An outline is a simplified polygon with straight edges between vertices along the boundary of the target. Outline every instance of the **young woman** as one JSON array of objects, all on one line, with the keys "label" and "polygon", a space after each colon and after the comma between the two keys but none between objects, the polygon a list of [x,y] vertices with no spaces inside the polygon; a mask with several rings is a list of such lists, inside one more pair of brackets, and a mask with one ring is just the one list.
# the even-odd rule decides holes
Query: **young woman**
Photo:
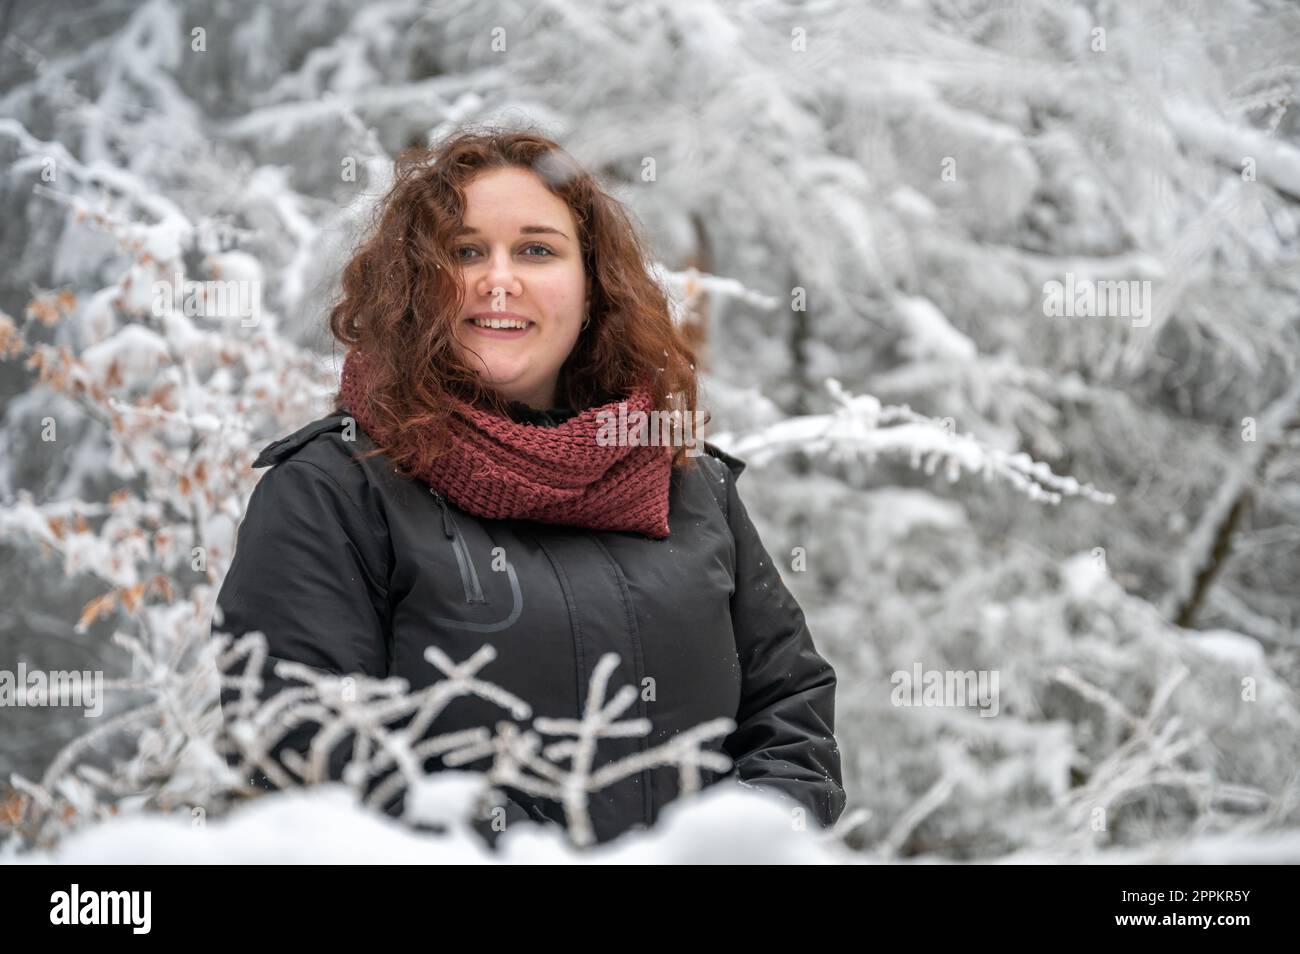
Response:
[{"label": "young woman", "polygon": [[[535,716],[581,719],[596,663],[609,652],[618,658],[604,698],[631,684],[637,700],[621,717],[649,719],[649,735],[599,739],[594,767],[658,745],[711,718],[730,717],[738,727],[705,746],[735,760],[730,772],[701,771],[703,785],[729,778],[783,794],[811,825],[832,825],[846,804],[833,723],[836,674],[816,650],[803,614],[751,523],[735,485],[745,463],[706,443],[703,450],[647,442],[630,428],[611,441],[611,425],[643,411],[696,412],[695,356],[675,325],[628,216],[565,151],[540,134],[461,131],[431,149],[404,152],[372,232],[346,267],[329,327],[348,350],[335,412],[266,447],[253,466],[272,466],[254,490],[219,598],[222,633],[264,632],[272,655],[334,674],[403,677],[415,691],[443,678],[424,656],[432,644],[460,663],[489,642],[497,656],[477,674],[528,702]],[[591,795],[589,816],[597,841],[652,824],[680,789],[676,767],[647,768]],[[511,715],[494,702],[472,696],[454,699],[430,730],[439,733],[497,724]],[[519,815],[565,823],[559,803],[507,788]]]}]

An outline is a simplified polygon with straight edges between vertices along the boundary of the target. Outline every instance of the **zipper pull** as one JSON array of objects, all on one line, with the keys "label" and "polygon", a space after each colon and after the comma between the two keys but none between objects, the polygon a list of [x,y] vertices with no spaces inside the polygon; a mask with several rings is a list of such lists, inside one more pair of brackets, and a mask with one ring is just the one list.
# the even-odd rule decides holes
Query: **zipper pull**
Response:
[{"label": "zipper pull", "polygon": [[438,502],[442,509],[443,517],[443,525],[445,536],[449,539],[453,539],[455,535],[450,520],[450,515],[447,503],[442,496],[436,489],[430,487],[430,492]]}]

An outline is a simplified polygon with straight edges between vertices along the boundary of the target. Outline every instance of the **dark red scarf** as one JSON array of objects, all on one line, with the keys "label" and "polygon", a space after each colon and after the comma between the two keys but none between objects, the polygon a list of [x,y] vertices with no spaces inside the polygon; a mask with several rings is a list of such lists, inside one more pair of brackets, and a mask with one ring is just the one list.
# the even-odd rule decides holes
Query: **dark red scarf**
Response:
[{"label": "dark red scarf", "polygon": [[[659,540],[668,537],[669,484],[672,466],[672,448],[663,445],[623,443],[599,444],[600,410],[611,412],[617,428],[620,401],[625,401],[628,417],[639,409],[649,416],[654,407],[648,385],[641,385],[624,398],[588,408],[568,420],[551,427],[521,423],[478,408],[449,395],[453,410],[449,421],[453,450],[416,475],[464,511],[486,518],[517,518],[593,529],[634,531]],[[342,374],[342,396],[350,413],[377,444],[387,443],[377,431],[364,397],[369,389],[363,356],[355,350],[346,357]],[[431,459],[432,447],[426,443],[421,447],[422,459]]]}]

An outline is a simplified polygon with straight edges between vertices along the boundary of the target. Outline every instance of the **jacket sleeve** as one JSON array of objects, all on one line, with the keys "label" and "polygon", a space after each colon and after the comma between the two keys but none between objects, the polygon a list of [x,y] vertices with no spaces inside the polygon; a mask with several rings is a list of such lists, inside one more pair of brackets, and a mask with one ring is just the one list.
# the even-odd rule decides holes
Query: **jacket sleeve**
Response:
[{"label": "jacket sleeve", "polygon": [[803,613],[764,546],[736,489],[735,476],[729,469],[726,475],[727,517],[735,542],[736,568],[731,607],[735,639],[742,670],[742,691],[736,730],[725,740],[724,751],[735,761],[733,780],[774,790],[803,806],[822,827],[831,827],[846,806],[838,747],[833,733],[836,675],[830,664],[817,652]]},{"label": "jacket sleeve", "polygon": [[[213,622],[212,633],[239,636],[258,630],[266,636],[268,656],[262,675],[262,702],[292,683],[279,677],[272,670],[278,660],[292,660],[335,675],[358,674],[379,678],[387,675],[387,553],[382,524],[363,513],[357,503],[330,474],[310,461],[289,458],[272,467],[256,485],[239,528],[232,562],[216,599],[222,619]],[[270,752],[277,760],[287,747],[305,755],[319,725],[308,721],[297,728]],[[348,746],[340,745],[331,761],[330,778],[340,777]],[[238,689],[221,690],[223,714],[238,696]],[[264,789],[273,787],[261,772],[249,782]],[[240,675],[242,662],[224,675]]]}]

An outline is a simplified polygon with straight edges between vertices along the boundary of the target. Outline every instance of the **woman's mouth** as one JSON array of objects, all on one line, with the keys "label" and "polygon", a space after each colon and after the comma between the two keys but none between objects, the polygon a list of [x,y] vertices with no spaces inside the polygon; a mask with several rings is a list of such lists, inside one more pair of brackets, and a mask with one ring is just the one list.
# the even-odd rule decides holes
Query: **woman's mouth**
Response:
[{"label": "woman's mouth", "polygon": [[476,333],[489,337],[509,339],[520,338],[526,335],[535,326],[535,322],[519,319],[491,318],[469,318],[465,321]]}]

